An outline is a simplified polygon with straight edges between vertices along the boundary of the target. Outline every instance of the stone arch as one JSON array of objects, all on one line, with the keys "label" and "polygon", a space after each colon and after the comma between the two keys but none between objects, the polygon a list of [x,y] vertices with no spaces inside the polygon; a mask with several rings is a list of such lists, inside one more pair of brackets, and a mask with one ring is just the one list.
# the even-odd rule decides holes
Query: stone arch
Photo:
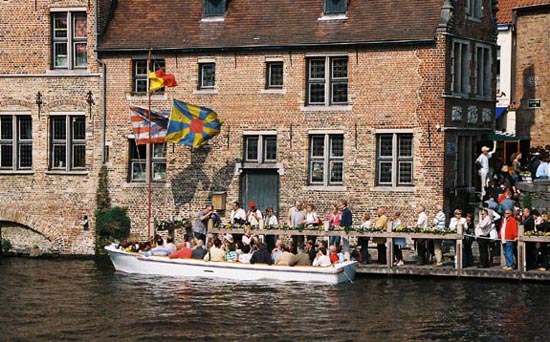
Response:
[{"label": "stone arch", "polygon": [[15,107],[19,107],[16,109],[21,110],[32,110],[34,105],[35,106],[36,106],[34,102],[22,99],[6,98],[0,100],[0,104],[4,107]]},{"label": "stone arch", "polygon": [[51,112],[54,111],[72,111],[87,112],[88,105],[85,100],[79,100],[71,98],[61,99],[52,101],[46,104],[46,109]]},{"label": "stone arch", "polygon": [[51,242],[53,248],[62,251],[65,249],[66,243],[64,236],[58,229],[51,225],[41,223],[37,221],[38,217],[29,215],[22,211],[8,208],[0,208],[0,222],[9,222],[29,230],[42,236],[50,242]]}]

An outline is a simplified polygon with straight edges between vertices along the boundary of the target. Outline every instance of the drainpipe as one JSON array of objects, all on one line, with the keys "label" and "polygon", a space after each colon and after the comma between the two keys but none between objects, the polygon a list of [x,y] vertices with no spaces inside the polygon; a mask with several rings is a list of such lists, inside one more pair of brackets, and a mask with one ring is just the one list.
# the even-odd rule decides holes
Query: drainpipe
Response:
[{"label": "drainpipe", "polygon": [[95,0],[95,26],[96,26],[94,51],[96,61],[101,65],[102,69],[102,126],[101,130],[102,134],[101,151],[101,161],[103,166],[106,162],[106,155],[105,151],[106,145],[106,124],[107,110],[106,99],[107,91],[106,68],[106,62],[99,58],[97,50],[98,45],[99,33],[99,0]]}]

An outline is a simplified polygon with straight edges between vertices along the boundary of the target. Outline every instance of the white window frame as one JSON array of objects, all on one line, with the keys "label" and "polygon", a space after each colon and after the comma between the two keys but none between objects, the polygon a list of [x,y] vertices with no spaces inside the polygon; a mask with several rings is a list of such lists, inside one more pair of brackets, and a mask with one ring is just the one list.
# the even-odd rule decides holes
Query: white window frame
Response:
[{"label": "white window frame", "polygon": [[[346,55],[330,55],[328,56],[307,56],[306,63],[307,70],[306,77],[306,106],[338,106],[347,105],[349,102],[349,57]],[[313,102],[311,98],[311,86],[322,84],[324,89],[324,101]],[[324,77],[312,77],[311,63],[314,59],[318,61],[324,60]],[[347,93],[346,100],[338,102],[334,101],[334,86],[340,84],[346,83],[346,91]],[[346,77],[336,77],[334,74],[334,61],[346,59]]]},{"label": "white window frame", "polygon": [[[198,66],[199,72],[199,90],[202,90],[207,89],[205,90],[215,89],[216,83],[216,63],[214,62],[199,62]],[[212,66],[213,68],[213,81],[212,85],[207,85],[204,83],[205,79],[204,80],[205,73],[204,68],[208,66]]]},{"label": "white window frame", "polygon": [[343,11],[329,11],[329,7],[328,2],[333,0],[324,0],[324,14],[327,15],[332,15],[345,14],[347,11],[347,4],[348,0],[339,0],[339,2],[343,3],[344,9]]},{"label": "white window frame", "polygon": [[[414,132],[405,130],[401,131],[390,131],[380,130],[376,132],[376,178],[375,185],[378,187],[389,187],[393,188],[404,187],[414,187]],[[411,143],[410,156],[399,156],[399,144],[401,141],[400,137],[406,135],[411,137]],[[381,156],[381,136],[391,137],[392,141],[392,151],[391,156]],[[411,170],[411,182],[404,182],[400,180],[400,165],[405,163],[410,164]],[[382,172],[381,169],[381,164],[391,162],[391,180],[388,182],[381,181]]]},{"label": "white window frame", "polygon": [[475,60],[476,69],[475,70],[476,74],[475,75],[475,91],[476,95],[481,97],[488,98],[493,95],[491,80],[492,72],[492,48],[490,45],[477,43],[476,45]]},{"label": "white window frame", "polygon": [[[51,40],[52,38],[51,53],[52,59],[51,64],[53,69],[69,70],[78,69],[87,69],[88,65],[88,22],[87,13],[85,8],[69,8],[67,9],[54,9],[50,10],[51,18]],[[66,37],[56,37],[56,30],[54,17],[66,14],[67,27],[66,30]],[[76,37],[75,35],[76,31],[75,26],[77,16],[83,16],[86,18],[86,35],[83,37]],[[76,54],[77,46],[82,44],[85,44],[86,60],[85,64],[81,65],[76,65]],[[57,64],[57,45],[66,45],[66,60],[65,65]]]},{"label": "white window frame", "polygon": [[[32,125],[32,117],[30,113],[20,113],[16,114],[8,113],[0,113],[0,117],[11,117],[11,129],[12,135],[10,139],[3,139],[4,133],[0,131],[0,158],[2,158],[2,151],[5,146],[11,146],[11,166],[5,166],[0,163],[0,170],[31,170],[33,165],[32,150],[33,146]],[[22,118],[29,120],[30,124],[31,135],[30,139],[22,138],[21,130]],[[30,165],[26,166],[22,166],[22,155],[24,154],[21,149],[25,146],[30,146]],[[2,118],[0,118],[0,129],[4,127],[4,124]]]},{"label": "white window frame", "polygon": [[[147,59],[139,58],[133,58],[132,61],[132,78],[133,82],[132,89],[132,93],[135,94],[143,95],[147,93],[148,79],[148,72],[152,72],[161,69],[165,69],[166,63],[164,59],[153,60],[149,66],[147,66]],[[145,82],[145,91],[138,91],[138,82]],[[164,92],[164,87],[154,92],[156,94],[160,94]],[[138,62],[140,64],[145,63],[145,69],[141,66],[138,71]],[[139,72],[139,70],[143,70],[143,69],[147,71],[144,73]]]},{"label": "white window frame", "polygon": [[203,17],[206,18],[210,18],[215,17],[213,18],[220,17],[224,17],[225,13],[227,10],[227,0],[220,0],[224,3],[222,3],[223,9],[223,13],[212,13],[208,12],[208,8],[207,3],[209,3],[213,0],[204,0],[204,6]]},{"label": "white window frame", "polygon": [[[277,136],[276,132],[254,131],[243,132],[243,139],[244,137],[243,146],[243,159],[245,163],[269,164],[273,164],[277,162]],[[250,139],[259,139],[256,148],[256,153],[257,159],[248,159],[248,153],[249,149],[248,144]],[[275,141],[275,159],[268,158],[267,147],[267,141],[272,141]]]},{"label": "white window frame", "polygon": [[451,58],[451,65],[452,63],[451,72],[452,79],[451,86],[451,90],[453,94],[458,94],[466,97],[470,92],[470,81],[471,77],[470,72],[470,42],[466,40],[455,39],[452,41]]},{"label": "white window frame", "polygon": [[[135,142],[135,137],[131,134],[128,138],[129,155],[128,156],[129,165],[128,168],[128,178],[129,182],[146,182],[146,161],[147,163],[146,150],[150,145],[137,145]],[[157,144],[152,144],[151,162],[152,164],[152,181],[165,181],[166,179],[167,162],[166,153],[166,143],[161,143]],[[138,152],[139,157],[134,159],[132,148],[139,149],[139,146],[144,146],[145,150],[142,157]],[[142,177],[135,177],[138,167],[140,168]]]},{"label": "white window frame", "polygon": [[[266,89],[282,89],[284,85],[284,65],[283,61],[266,61]],[[272,81],[272,67],[275,65],[279,65],[282,67],[281,84],[273,84]]]},{"label": "white window frame", "polygon": [[[308,161],[308,185],[317,185],[326,187],[333,186],[342,186],[344,183],[344,177],[345,167],[344,163],[345,151],[345,138],[343,132],[310,132],[308,136],[308,144],[309,148]],[[323,138],[323,152],[322,156],[314,155],[313,142],[314,138]],[[319,181],[313,180],[313,164],[321,163],[323,170],[323,180]],[[332,181],[332,168],[335,163],[341,164],[342,170],[341,181]],[[335,155],[334,156],[332,143],[334,138],[342,138],[342,156]]]},{"label": "white window frame", "polygon": [[[50,118],[49,130],[50,136],[49,147],[50,145],[49,169],[55,171],[64,171],[68,172],[73,171],[81,171],[86,169],[86,117],[85,113],[51,113]],[[56,138],[54,131],[54,121],[60,117],[64,117],[64,124],[65,138]],[[75,136],[75,119],[83,120],[84,125],[83,130],[83,138],[79,138]],[[75,165],[78,154],[75,148],[77,147],[83,147],[83,154],[82,158],[83,165]],[[65,160],[64,164],[57,163],[56,165],[58,151],[63,151]],[[57,150],[56,147],[64,147],[64,150]]]}]

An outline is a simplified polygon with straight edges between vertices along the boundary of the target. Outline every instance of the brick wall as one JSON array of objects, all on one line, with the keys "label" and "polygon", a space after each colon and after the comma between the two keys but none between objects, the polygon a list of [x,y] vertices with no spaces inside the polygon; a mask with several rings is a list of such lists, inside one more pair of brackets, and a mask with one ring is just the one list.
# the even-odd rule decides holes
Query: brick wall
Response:
[{"label": "brick wall", "polygon": [[[550,37],[548,29],[550,25],[550,10],[547,6],[532,11],[522,12],[518,15],[516,25],[516,49],[515,56],[516,60],[515,75],[515,97],[514,101],[520,105],[517,111],[517,134],[521,136],[531,136],[531,146],[544,146],[550,144],[550,126],[549,122],[550,116],[550,67],[548,51],[550,47]],[[536,109],[529,109],[528,103],[529,99],[540,99],[543,107]]]}]

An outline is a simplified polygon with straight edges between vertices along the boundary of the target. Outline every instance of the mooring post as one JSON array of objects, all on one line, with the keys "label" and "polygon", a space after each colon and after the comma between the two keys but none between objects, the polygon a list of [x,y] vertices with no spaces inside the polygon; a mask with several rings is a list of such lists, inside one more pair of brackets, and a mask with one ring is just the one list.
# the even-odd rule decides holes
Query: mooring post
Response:
[{"label": "mooring post", "polygon": [[526,270],[526,266],[525,259],[526,261],[525,252],[525,242],[523,241],[524,233],[524,227],[521,223],[518,226],[517,254],[517,270],[522,273]]}]

